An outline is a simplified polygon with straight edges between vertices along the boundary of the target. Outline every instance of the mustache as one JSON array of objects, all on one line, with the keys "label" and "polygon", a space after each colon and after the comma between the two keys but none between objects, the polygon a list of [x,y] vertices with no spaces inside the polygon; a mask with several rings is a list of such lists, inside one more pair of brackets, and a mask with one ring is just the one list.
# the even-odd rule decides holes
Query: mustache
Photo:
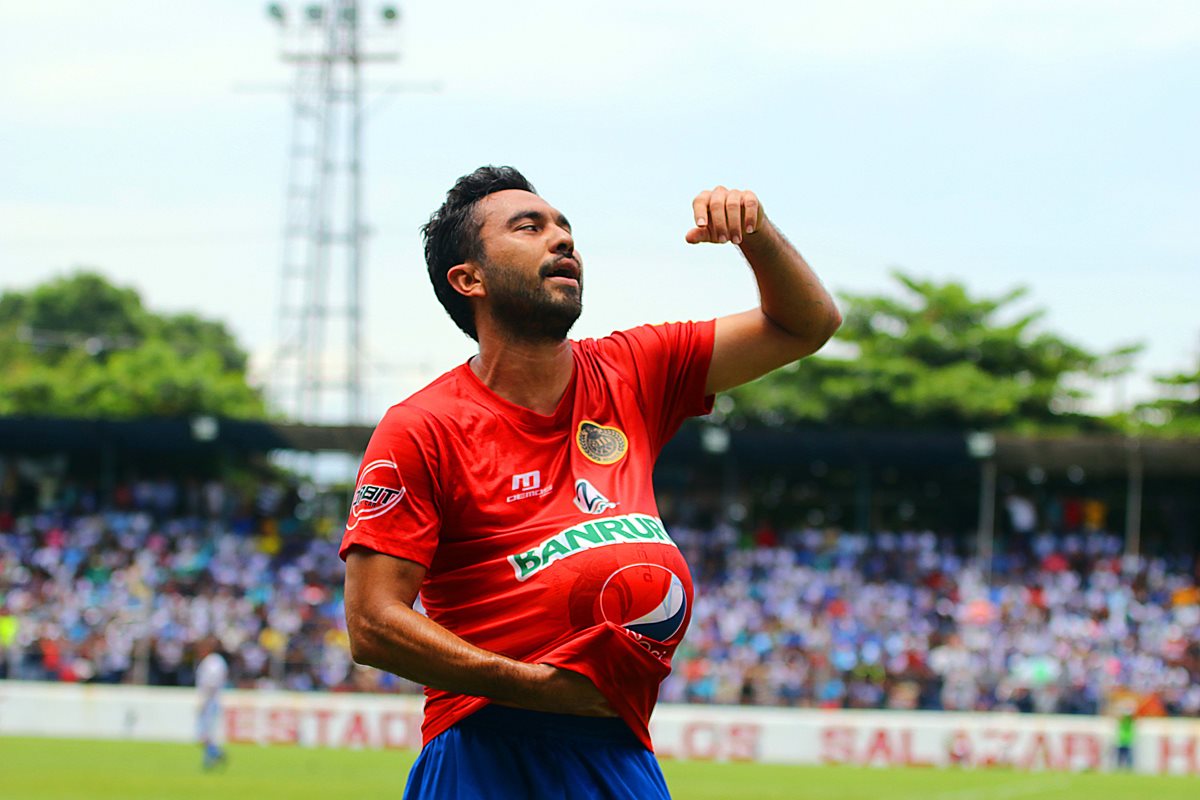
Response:
[{"label": "mustache", "polygon": [[572,272],[575,278],[582,279],[582,261],[575,253],[570,254],[561,254],[549,260],[542,265],[539,270],[539,276],[544,279],[552,274],[565,270]]}]

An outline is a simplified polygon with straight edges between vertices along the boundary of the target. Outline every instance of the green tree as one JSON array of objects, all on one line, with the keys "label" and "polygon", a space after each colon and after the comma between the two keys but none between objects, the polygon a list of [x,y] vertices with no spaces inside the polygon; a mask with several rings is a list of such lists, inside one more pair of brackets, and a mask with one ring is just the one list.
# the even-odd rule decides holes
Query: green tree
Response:
[{"label": "green tree", "polygon": [[223,323],[205,319],[189,313],[156,318],[153,323],[153,329],[156,336],[172,344],[182,354],[212,353],[218,357],[223,369],[236,372],[245,372],[247,365],[247,356]]},{"label": "green tree", "polygon": [[1146,423],[1150,431],[1168,434],[1200,435],[1200,366],[1195,371],[1156,376],[1155,380],[1162,394],[1157,400],[1139,405],[1136,416]]},{"label": "green tree", "polygon": [[1087,395],[1077,379],[1110,377],[1125,370],[1139,346],[1128,346],[1103,354],[1092,353],[1054,334],[1037,330],[1043,310],[1016,315],[1012,307],[1029,293],[1021,287],[996,297],[972,297],[960,282],[937,283],[894,272],[903,295],[843,295],[844,323],[837,339],[848,353],[845,357],[814,356],[731,392],[733,417],[773,424],[788,422],[819,423],[840,426],[890,428],[999,429],[1100,427],[1106,423],[1080,412]]},{"label": "green tree", "polygon": [[167,315],[147,311],[135,289],[116,286],[97,273],[85,271],[48,281],[26,292],[7,292],[0,296],[0,413],[99,417],[174,416],[208,413],[247,419],[266,415],[261,393],[246,381],[247,356],[223,323],[190,314]]}]

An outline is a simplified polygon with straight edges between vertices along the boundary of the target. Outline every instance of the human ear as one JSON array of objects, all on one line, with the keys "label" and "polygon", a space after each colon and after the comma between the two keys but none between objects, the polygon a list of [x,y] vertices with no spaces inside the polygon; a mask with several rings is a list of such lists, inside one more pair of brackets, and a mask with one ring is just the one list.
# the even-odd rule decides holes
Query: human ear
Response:
[{"label": "human ear", "polygon": [[447,273],[447,279],[452,288],[462,295],[469,297],[481,297],[486,296],[486,289],[483,282],[482,272],[477,265],[470,262],[464,262],[451,267]]}]

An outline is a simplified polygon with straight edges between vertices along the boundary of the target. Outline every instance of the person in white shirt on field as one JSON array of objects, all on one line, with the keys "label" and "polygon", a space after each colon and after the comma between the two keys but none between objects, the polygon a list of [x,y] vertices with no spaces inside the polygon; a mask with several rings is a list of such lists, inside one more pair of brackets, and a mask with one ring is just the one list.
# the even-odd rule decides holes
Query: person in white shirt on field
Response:
[{"label": "person in white shirt on field", "polygon": [[203,767],[207,770],[225,762],[226,756],[218,743],[221,695],[228,678],[228,664],[219,649],[219,644],[215,638],[209,637],[199,643],[197,654],[199,658],[195,673],[195,680],[199,701],[197,724],[197,736],[203,747]]}]

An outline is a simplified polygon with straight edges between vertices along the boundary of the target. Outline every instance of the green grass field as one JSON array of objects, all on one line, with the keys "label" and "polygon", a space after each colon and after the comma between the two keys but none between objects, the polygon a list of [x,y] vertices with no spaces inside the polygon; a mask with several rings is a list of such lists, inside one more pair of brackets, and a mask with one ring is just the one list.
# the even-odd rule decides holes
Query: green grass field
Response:
[{"label": "green grass field", "polygon": [[[233,746],[227,768],[207,774],[199,769],[199,747],[175,744],[41,739],[0,737],[0,799],[9,800],[192,800],[202,798],[233,800],[399,798],[413,754],[404,752],[322,750],[285,747]],[[676,800],[732,798],[803,798],[807,800],[1012,800],[1051,797],[1057,800],[1111,800],[1115,799],[1192,800],[1200,796],[1200,780],[1123,775],[878,769],[834,767],[796,767],[667,761],[662,766]]]}]

